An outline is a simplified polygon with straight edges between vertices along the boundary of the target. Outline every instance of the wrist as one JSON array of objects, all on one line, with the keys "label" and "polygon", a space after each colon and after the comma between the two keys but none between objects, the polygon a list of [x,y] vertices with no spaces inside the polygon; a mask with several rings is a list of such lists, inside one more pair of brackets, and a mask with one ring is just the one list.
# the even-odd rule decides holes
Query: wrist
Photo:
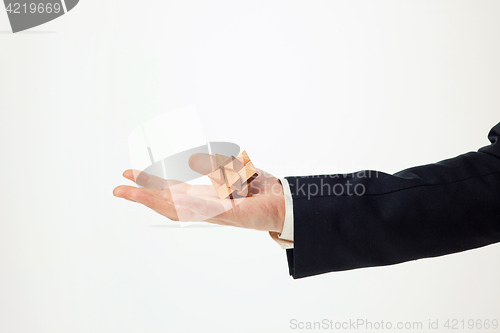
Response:
[{"label": "wrist", "polygon": [[285,220],[286,210],[285,199],[283,193],[278,197],[277,204],[277,216],[275,226],[275,230],[272,230],[281,234],[283,230]]}]

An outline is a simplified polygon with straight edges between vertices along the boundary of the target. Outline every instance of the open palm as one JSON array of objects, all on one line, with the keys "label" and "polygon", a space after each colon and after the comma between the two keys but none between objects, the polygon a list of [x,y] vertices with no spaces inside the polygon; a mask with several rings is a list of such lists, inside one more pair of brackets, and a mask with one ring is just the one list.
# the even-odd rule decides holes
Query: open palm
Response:
[{"label": "open palm", "polygon": [[[267,231],[281,232],[283,227],[285,212],[285,204],[282,186],[277,178],[257,168],[258,175],[249,185],[249,197],[233,199],[220,199],[212,185],[193,185],[173,180],[166,180],[135,170],[127,170],[123,173],[124,177],[135,182],[139,187],[122,185],[115,188],[113,192],[115,196],[140,203],[148,207],[172,220],[188,222],[197,221],[203,221],[221,225],[225,225]],[[214,158],[209,154],[193,154],[189,161],[190,168],[204,176],[213,170]]]}]

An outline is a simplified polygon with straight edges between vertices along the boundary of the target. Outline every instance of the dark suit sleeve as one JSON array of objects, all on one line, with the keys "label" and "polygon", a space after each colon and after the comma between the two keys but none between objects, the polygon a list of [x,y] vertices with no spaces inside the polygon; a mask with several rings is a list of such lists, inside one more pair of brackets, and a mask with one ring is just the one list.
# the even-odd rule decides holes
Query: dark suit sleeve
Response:
[{"label": "dark suit sleeve", "polygon": [[288,249],[287,254],[290,273],[295,279],[328,272],[375,266],[389,265],[422,258],[439,256],[480,247],[500,241],[500,122],[489,133],[490,145],[473,152],[432,164],[407,169],[392,175],[374,171],[362,171],[344,175],[328,175],[301,177],[287,177],[292,192],[294,219],[294,249]]}]

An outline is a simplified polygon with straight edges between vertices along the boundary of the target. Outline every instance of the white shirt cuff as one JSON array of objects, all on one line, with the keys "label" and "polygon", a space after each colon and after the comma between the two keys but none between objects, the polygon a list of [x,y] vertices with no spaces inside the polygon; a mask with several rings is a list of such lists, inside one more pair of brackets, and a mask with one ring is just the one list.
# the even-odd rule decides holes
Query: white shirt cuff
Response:
[{"label": "white shirt cuff", "polygon": [[284,194],[285,202],[285,217],[283,229],[281,234],[274,232],[270,232],[271,237],[284,249],[293,248],[294,232],[293,206],[293,202],[289,185],[287,180],[283,178],[284,179],[279,179],[282,185]]}]

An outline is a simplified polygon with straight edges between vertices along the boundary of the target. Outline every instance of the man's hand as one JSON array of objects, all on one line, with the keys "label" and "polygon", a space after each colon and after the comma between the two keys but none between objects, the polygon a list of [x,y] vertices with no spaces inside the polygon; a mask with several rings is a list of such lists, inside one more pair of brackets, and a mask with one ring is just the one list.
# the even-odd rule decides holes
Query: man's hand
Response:
[{"label": "man's hand", "polygon": [[[203,221],[221,225],[225,225],[267,231],[282,232],[285,215],[285,203],[282,185],[277,178],[261,170],[257,170],[259,175],[249,185],[250,197],[233,199],[220,199],[212,185],[192,185],[172,180],[166,180],[135,170],[127,170],[123,173],[124,177],[137,183],[141,188],[123,185],[115,188],[113,192],[115,196],[140,203],[148,207],[174,221]],[[210,173],[213,169],[215,159],[209,154],[193,154],[189,161],[190,168],[203,175]]]}]

